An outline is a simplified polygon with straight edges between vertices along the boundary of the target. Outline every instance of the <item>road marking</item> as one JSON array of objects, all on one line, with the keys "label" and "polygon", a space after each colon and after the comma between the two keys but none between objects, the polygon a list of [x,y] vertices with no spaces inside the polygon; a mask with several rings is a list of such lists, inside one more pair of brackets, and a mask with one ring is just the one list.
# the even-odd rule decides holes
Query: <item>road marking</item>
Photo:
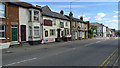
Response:
[{"label": "road marking", "polygon": [[98,68],[100,68],[110,59],[117,50],[118,48],[116,50],[111,53],[113,54],[109,54],[111,55],[101,64],[100,65]]},{"label": "road marking", "polygon": [[38,58],[31,58],[33,59],[29,59],[17,62],[11,63],[4,66],[9,66],[22,63],[24,62],[31,61],[36,59]]}]

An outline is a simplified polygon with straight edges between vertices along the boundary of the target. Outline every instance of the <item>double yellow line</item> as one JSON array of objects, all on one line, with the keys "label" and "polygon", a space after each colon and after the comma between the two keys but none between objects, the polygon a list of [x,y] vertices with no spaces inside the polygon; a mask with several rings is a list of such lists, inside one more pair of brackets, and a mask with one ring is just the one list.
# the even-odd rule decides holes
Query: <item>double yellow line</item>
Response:
[{"label": "double yellow line", "polygon": [[[110,63],[110,61],[108,61],[110,58],[113,57],[114,54],[115,54],[115,52],[118,50],[118,48],[115,51],[112,52],[112,54],[110,54],[110,56],[102,64],[100,64],[100,66],[98,68],[103,68],[103,66],[105,65],[106,61],[108,65]],[[108,62],[107,61],[108,61]]]}]

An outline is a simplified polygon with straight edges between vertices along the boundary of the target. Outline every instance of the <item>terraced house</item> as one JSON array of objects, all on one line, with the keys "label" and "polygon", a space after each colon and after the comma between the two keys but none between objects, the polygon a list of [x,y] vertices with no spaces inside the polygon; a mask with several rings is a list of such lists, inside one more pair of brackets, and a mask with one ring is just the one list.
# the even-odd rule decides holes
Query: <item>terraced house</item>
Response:
[{"label": "terraced house", "polygon": [[72,18],[71,21],[71,30],[72,40],[78,40],[87,39],[88,37],[88,27],[89,21],[85,21],[87,22],[83,21],[83,17],[80,17],[80,19],[74,18],[73,17],[73,13],[71,11],[68,17],[66,14],[66,17],[70,18],[68,19]]},{"label": "terraced house", "polygon": [[43,8],[42,6],[42,13],[43,23],[42,21],[43,25],[43,34],[42,32],[43,38],[42,36],[43,40],[42,43],[45,43],[59,41],[63,41],[61,40],[67,41],[71,40],[70,29],[70,21],[65,15],[64,17],[64,12],[62,11],[59,13],[53,12],[48,6],[44,6]]},{"label": "terraced house", "polygon": [[2,43],[1,46],[4,46],[2,47],[9,45],[10,43],[8,42],[18,42],[19,40],[19,7],[10,3],[4,2],[0,2],[0,43]]}]

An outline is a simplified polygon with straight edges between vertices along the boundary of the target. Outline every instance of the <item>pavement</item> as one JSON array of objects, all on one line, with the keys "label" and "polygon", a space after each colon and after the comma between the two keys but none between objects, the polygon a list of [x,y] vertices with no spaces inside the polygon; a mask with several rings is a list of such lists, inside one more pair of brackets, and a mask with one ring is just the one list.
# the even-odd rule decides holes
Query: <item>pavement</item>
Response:
[{"label": "pavement", "polygon": [[113,66],[113,64],[115,64],[116,59],[118,56],[117,52],[118,44],[118,39],[90,39],[88,40],[80,40],[58,43],[53,43],[41,45],[29,46],[27,47],[11,48],[4,50],[3,51],[3,56],[2,54],[3,63],[2,61],[3,66],[97,66],[101,68],[101,67],[108,66]]}]

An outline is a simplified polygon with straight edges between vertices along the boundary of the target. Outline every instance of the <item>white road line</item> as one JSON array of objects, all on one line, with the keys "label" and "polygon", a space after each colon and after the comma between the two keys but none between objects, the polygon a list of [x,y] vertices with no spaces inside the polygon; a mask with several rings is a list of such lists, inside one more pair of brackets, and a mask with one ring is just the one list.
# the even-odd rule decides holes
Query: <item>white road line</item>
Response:
[{"label": "white road line", "polygon": [[9,66],[13,65],[18,64],[29,61],[36,60],[38,58],[31,58],[33,59],[29,59],[17,62],[11,63],[4,66]]}]

